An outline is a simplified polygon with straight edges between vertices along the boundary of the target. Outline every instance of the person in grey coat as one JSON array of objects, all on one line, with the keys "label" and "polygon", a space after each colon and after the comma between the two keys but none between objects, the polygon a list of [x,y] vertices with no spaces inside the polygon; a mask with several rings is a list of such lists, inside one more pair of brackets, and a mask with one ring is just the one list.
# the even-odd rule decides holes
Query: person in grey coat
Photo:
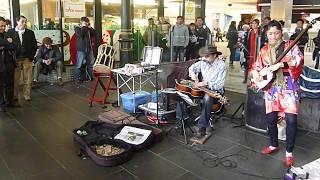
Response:
[{"label": "person in grey coat", "polygon": [[170,47],[171,45],[173,49],[173,60],[175,61],[178,57],[179,55],[179,61],[184,61],[185,51],[186,48],[189,42],[189,31],[187,26],[183,24],[184,20],[182,16],[178,16],[177,19],[177,21],[175,25],[171,27],[170,32],[170,37],[168,42]]}]

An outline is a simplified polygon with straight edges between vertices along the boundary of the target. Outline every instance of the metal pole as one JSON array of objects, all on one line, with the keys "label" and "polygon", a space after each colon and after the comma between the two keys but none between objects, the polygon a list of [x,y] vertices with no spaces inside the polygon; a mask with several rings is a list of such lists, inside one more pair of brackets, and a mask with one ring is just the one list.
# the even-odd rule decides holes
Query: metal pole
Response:
[{"label": "metal pole", "polygon": [[206,0],[201,0],[201,17],[202,17],[204,22],[205,22],[206,12],[205,14],[206,4]]},{"label": "metal pole", "polygon": [[94,0],[94,16],[95,24],[94,22],[95,27],[94,25],[96,32],[96,43],[97,47],[101,44],[102,36],[102,11],[101,0]]},{"label": "metal pole", "polygon": [[62,58],[62,62],[64,62],[64,50],[63,43],[64,39],[63,32],[63,23],[62,25],[63,21],[62,22],[63,13],[62,0],[59,0],[59,12],[60,10],[59,15],[60,34],[61,48],[62,57],[60,58]]},{"label": "metal pole", "polygon": [[42,27],[43,29],[43,17],[42,8],[43,10],[42,5],[42,0],[37,0],[38,10],[38,17],[39,31]]},{"label": "metal pole", "polygon": [[129,62],[132,62],[133,60],[133,36],[131,26],[131,9],[130,0],[121,0],[121,32],[119,40],[120,50],[120,66],[122,67]]},{"label": "metal pole", "polygon": [[159,17],[163,17],[164,15],[164,0],[158,0],[158,20],[159,18]]},{"label": "metal pole", "polygon": [[20,0],[13,0],[11,1],[12,13],[12,19],[14,19],[13,24],[15,27],[17,24],[15,18],[19,17],[20,15]]},{"label": "metal pole", "polygon": [[185,0],[183,0],[182,5],[182,15],[184,18],[185,20]]}]

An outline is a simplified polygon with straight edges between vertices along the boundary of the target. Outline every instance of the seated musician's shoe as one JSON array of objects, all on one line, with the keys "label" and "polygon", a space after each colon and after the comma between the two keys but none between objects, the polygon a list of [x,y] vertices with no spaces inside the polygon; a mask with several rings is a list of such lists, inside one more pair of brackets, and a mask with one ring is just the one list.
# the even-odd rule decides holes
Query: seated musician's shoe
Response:
[{"label": "seated musician's shoe", "polygon": [[0,107],[0,112],[6,112],[6,111],[5,107]]},{"label": "seated musician's shoe", "polygon": [[279,147],[274,148],[276,149],[271,149],[268,145],[268,147],[263,148],[261,152],[261,154],[266,155],[274,153],[278,151],[279,151]]},{"label": "seated musician's shoe", "polygon": [[7,107],[15,108],[16,107],[21,107],[21,105],[17,102],[19,101],[14,101],[9,103],[8,102]]},{"label": "seated musician's shoe", "polygon": [[206,128],[199,128],[198,133],[200,136],[205,136],[206,134]]},{"label": "seated musician's shoe", "polygon": [[24,99],[27,101],[31,101],[31,97],[29,96],[24,96]]},{"label": "seated musician's shoe", "polygon": [[200,142],[203,141],[204,137],[205,139],[206,133],[206,128],[199,128],[199,129],[196,135],[190,139],[191,142],[203,144]]},{"label": "seated musician's shoe", "polygon": [[289,167],[293,165],[294,163],[294,157],[292,156],[287,156],[286,158],[285,156],[284,162],[287,167]]},{"label": "seated musician's shoe", "polygon": [[62,78],[58,78],[58,84],[59,86],[63,86],[63,83]]}]

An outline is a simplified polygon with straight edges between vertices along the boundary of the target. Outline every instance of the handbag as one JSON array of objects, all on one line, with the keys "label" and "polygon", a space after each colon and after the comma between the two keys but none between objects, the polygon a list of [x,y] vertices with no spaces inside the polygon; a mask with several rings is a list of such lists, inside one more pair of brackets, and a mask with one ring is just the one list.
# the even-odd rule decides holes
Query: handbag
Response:
[{"label": "handbag", "polygon": [[282,141],[286,140],[286,122],[284,117],[280,117],[278,120],[277,126],[278,128],[278,139],[280,140],[284,140]]},{"label": "handbag", "polygon": [[241,54],[240,52],[240,48],[236,48],[235,54],[234,61],[240,61],[240,55],[241,57],[240,53]]}]

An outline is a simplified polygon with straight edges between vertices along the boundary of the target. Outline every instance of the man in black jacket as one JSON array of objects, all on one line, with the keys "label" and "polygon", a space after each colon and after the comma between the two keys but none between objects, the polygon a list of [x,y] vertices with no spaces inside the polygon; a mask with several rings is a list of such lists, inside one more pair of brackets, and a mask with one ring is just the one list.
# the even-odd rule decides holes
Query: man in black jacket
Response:
[{"label": "man in black jacket", "polygon": [[17,49],[16,53],[17,61],[17,67],[15,70],[14,94],[14,98],[17,102],[19,98],[19,86],[20,82],[21,72],[22,70],[23,75],[24,85],[23,92],[24,98],[27,102],[31,100],[31,94],[32,72],[32,62],[34,58],[35,54],[37,50],[37,44],[34,32],[33,31],[26,28],[26,24],[27,20],[25,16],[18,16],[20,17],[16,18],[17,26],[13,29],[9,30],[8,33],[13,34],[15,39],[13,40],[18,43],[17,44]]},{"label": "man in black jacket", "polygon": [[[196,23],[196,30],[199,44],[198,42],[197,46],[197,50],[196,48],[197,54],[200,49],[201,48],[207,46],[205,45],[211,42],[207,42],[208,40],[208,38],[211,33],[210,29],[205,25],[202,17],[197,17],[196,20],[195,25]],[[199,54],[198,57],[200,57]]]},{"label": "man in black jacket", "polygon": [[267,35],[266,33],[268,24],[271,22],[271,18],[269,17],[265,17],[263,20],[263,24],[264,24],[263,28],[261,30],[261,35],[260,46],[260,50],[267,42]]},{"label": "man in black jacket", "polygon": [[[295,32],[290,38],[290,40],[294,40],[303,30],[304,20],[302,19],[298,19],[296,23],[297,27],[296,26]],[[298,43],[297,43],[300,50],[303,55],[304,53],[305,44],[308,43],[309,37],[307,32],[305,32],[299,40]]]},{"label": "man in black jacket", "polygon": [[86,63],[86,67],[91,80],[93,79],[93,75],[92,70],[93,72],[94,54],[95,41],[96,34],[95,36],[95,31],[90,25],[89,19],[86,17],[81,17],[80,22],[80,26],[76,27],[75,28],[75,32],[77,37],[76,44],[77,55],[76,70],[76,74],[75,72],[76,78],[76,82],[79,83],[83,81],[83,79],[81,79],[81,66]]},{"label": "man in black jacket", "polygon": [[6,23],[4,18],[0,16],[0,112],[6,111],[5,110],[5,106],[14,106],[13,101],[14,76],[14,74],[15,58],[14,60],[15,55],[14,53],[15,45],[12,38],[8,35],[5,32]]}]

